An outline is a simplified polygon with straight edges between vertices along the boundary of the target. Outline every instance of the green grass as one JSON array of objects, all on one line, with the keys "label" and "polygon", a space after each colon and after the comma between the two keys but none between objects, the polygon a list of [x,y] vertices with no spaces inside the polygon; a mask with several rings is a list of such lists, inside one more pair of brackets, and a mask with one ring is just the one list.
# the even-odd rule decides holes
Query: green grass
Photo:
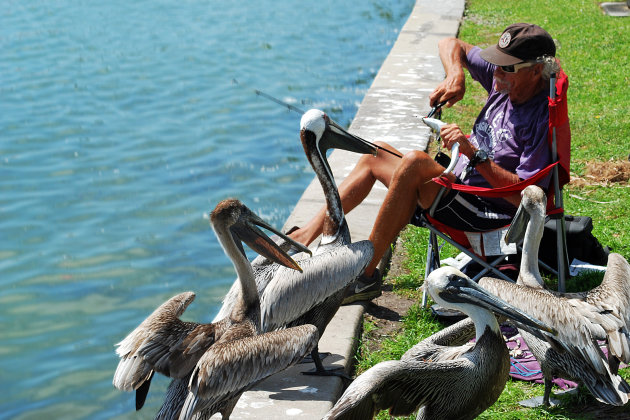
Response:
[{"label": "green grass", "polygon": [[[583,178],[588,163],[594,161],[627,160],[630,152],[630,110],[628,96],[630,83],[628,49],[630,45],[630,19],[606,17],[600,10],[597,1],[588,0],[526,1],[487,0],[468,0],[464,17],[458,37],[470,43],[484,47],[495,43],[504,28],[514,22],[534,22],[546,29],[557,42],[557,55],[570,79],[569,110],[572,132],[572,174]],[[630,197],[628,184],[578,187],[568,184],[564,191],[564,206],[567,214],[591,216],[594,226],[593,234],[603,243],[630,260]],[[591,419],[599,416],[591,410],[597,404],[587,391],[582,391],[561,408],[539,409],[526,409],[517,404],[520,400],[543,394],[543,386],[509,379],[505,389],[498,401],[478,418],[487,419]],[[400,333],[383,341],[380,350],[371,352],[362,344],[357,352],[358,374],[381,361],[397,359],[410,347],[443,327],[428,310],[416,305],[410,309]],[[422,294],[417,290],[423,279],[428,234],[426,230],[410,226],[402,234],[402,244],[408,257],[404,264],[410,273],[387,281],[393,283],[394,291],[419,300]],[[467,75],[467,96],[454,107],[443,112],[442,120],[459,124],[468,133],[486,97],[486,92]],[[566,287],[571,290],[589,288],[601,280],[601,276],[586,276],[569,280]],[[630,407],[612,409],[604,415],[608,418],[630,418]],[[457,255],[457,251],[446,245],[442,250],[442,257]],[[621,369],[622,376],[630,381],[630,369]],[[364,330],[374,329],[374,325],[366,322]],[[386,412],[381,412],[377,418],[388,419]]]}]

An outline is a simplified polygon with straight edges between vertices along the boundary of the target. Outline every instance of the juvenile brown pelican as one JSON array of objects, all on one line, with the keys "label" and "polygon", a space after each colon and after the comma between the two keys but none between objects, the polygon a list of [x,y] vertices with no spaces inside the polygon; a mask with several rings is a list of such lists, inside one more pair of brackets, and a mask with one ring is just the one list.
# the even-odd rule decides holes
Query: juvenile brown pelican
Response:
[{"label": "juvenile brown pelican", "polygon": [[422,341],[406,352],[400,360],[382,362],[369,369],[354,380],[324,419],[371,419],[379,410],[388,409],[391,416],[409,415],[421,407],[416,419],[472,419],[494,403],[502,392],[509,374],[509,354],[493,312],[507,317],[522,325],[551,332],[551,328],[490,294],[453,267],[442,267],[432,272],[424,282],[434,300],[444,307],[460,310],[468,315],[474,324],[476,335],[476,342],[453,347],[448,345],[458,342],[462,336],[466,337],[471,321],[465,320]]},{"label": "juvenile brown pelican", "polygon": [[[375,154],[377,150],[375,146],[343,130],[322,111],[314,109],[305,113],[301,120],[300,136],[306,155],[322,186],[327,204],[327,217],[324,224],[322,239],[311,258],[298,259],[303,271],[299,273],[277,266],[269,268],[269,264],[260,263],[255,266],[274,271],[272,276],[256,276],[257,285],[261,298],[261,308],[264,332],[279,328],[307,324],[315,325],[321,335],[341,304],[346,286],[361,274],[373,255],[373,246],[368,240],[352,242],[333,175],[326,158],[326,151],[330,148],[338,148],[353,152],[367,154]],[[338,374],[323,368],[317,347],[310,353],[317,369],[313,373],[319,375]],[[230,291],[216,320],[229,311],[234,294]]]},{"label": "juvenile brown pelican", "polygon": [[[573,347],[576,351],[559,352],[544,341],[522,330],[521,334],[541,366],[545,384],[543,403],[548,406],[553,376],[560,377],[583,383],[599,401],[614,405],[627,404],[630,387],[616,372],[620,360],[627,363],[629,358],[628,315],[630,304],[630,268],[624,258],[617,254],[610,255],[606,274],[601,285],[587,292],[575,293],[560,293],[544,289],[543,281],[538,268],[538,250],[544,227],[546,196],[538,186],[529,186],[523,191],[521,204],[506,238],[513,243],[524,239],[520,273],[516,284],[490,278],[482,278],[479,284],[504,300],[555,328],[567,337],[563,344]],[[607,340],[609,356],[608,363],[596,340]]]},{"label": "juvenile brown pelican", "polygon": [[260,304],[252,268],[245,255],[241,242],[245,242],[255,251],[278,263],[295,270],[300,270],[299,266],[263,232],[257,226],[269,229],[289,241],[290,239],[263,221],[238,200],[230,199],[220,202],[211,215],[211,223],[225,252],[233,262],[241,289],[238,300],[227,318],[217,323],[201,324],[180,321],[179,317],[194,298],[194,294],[190,292],[177,295],[161,306],[120,343],[117,350],[121,360],[114,376],[114,386],[124,390],[139,390],[140,408],[145,397],[154,371],[175,378],[158,417],[187,419],[198,413],[203,417],[219,412],[227,419],[241,394],[259,381],[297,362],[315,346],[319,337],[316,328],[309,324],[261,335]]}]

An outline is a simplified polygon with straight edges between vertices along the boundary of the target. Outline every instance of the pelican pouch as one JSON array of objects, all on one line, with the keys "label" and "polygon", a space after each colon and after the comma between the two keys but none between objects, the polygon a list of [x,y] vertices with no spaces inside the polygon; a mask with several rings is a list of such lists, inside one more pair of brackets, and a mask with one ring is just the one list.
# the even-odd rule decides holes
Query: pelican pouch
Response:
[{"label": "pelican pouch", "polygon": [[[609,247],[603,247],[597,239],[592,233],[593,225],[592,219],[587,216],[578,216],[564,215],[565,219],[568,259],[569,265],[574,258],[586,262],[597,265],[606,266],[608,257],[610,251]],[[556,269],[557,269],[556,219],[548,217],[545,223],[544,231],[539,250],[539,258],[547,264]]]}]

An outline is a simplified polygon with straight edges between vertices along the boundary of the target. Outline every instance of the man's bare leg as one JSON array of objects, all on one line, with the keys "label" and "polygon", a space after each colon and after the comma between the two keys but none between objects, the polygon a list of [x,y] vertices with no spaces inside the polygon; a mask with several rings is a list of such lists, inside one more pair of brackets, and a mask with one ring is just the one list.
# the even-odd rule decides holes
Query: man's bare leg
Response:
[{"label": "man's bare leg", "polygon": [[381,207],[369,238],[375,249],[373,258],[364,271],[364,276],[371,277],[384,254],[399,233],[409,222],[418,204],[425,208],[430,207],[441,187],[430,180],[441,174],[444,168],[424,152],[415,151],[406,154],[394,173],[387,194]]}]

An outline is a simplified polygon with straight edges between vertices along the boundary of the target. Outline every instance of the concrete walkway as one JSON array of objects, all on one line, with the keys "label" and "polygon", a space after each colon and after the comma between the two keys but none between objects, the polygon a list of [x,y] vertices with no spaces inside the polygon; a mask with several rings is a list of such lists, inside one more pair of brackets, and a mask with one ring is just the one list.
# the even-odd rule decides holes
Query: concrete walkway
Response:
[{"label": "concrete walkway", "polygon": [[[428,97],[445,75],[438,55],[437,44],[440,39],[450,36],[456,36],[464,9],[465,0],[444,0],[440,1],[418,0],[391,51],[362,102],[349,131],[371,141],[387,141],[403,153],[415,149],[426,150],[429,132],[419,118],[430,110]],[[344,386],[340,378],[308,376],[299,373],[313,368],[312,363],[292,367],[264,381],[241,397],[231,417],[235,419],[253,418],[260,419],[321,419],[341,395]],[[319,343],[319,351],[332,353],[324,361],[325,366],[344,366],[347,372],[351,372],[353,359],[361,332],[364,309],[362,304],[342,306],[327,328]],[[365,201],[346,216],[353,240],[367,239],[386,192],[384,185],[377,184]],[[301,226],[325,204],[323,191],[315,178],[305,191],[284,226],[285,230],[295,225]],[[328,159],[338,184],[346,177],[358,159],[359,155],[336,149]]]}]

